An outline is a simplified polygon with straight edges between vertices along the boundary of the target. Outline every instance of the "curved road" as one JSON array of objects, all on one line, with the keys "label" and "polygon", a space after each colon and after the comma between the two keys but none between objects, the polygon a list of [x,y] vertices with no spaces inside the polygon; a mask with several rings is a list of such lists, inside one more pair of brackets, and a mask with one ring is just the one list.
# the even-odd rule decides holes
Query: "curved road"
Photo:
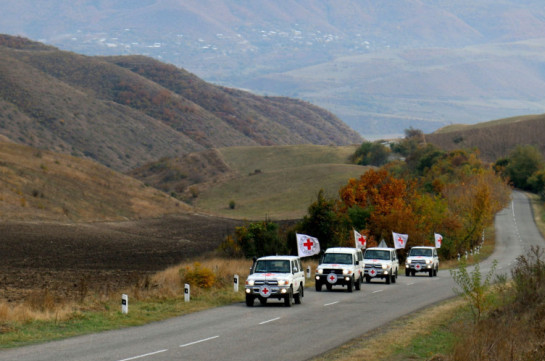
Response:
[{"label": "curved road", "polygon": [[[194,360],[305,360],[345,343],[355,337],[380,327],[390,321],[417,310],[453,296],[454,284],[448,271],[442,269],[436,278],[424,276],[410,277],[400,276],[396,284],[387,285],[378,281],[363,285],[362,290],[349,293],[343,290],[318,293],[307,287],[302,305],[286,308],[280,303],[270,303],[266,306],[246,307],[244,303],[213,309],[144,326],[112,331],[10,350],[0,351],[0,360],[35,361],[89,361],[93,360],[122,361],[136,360],[149,361]],[[526,252],[530,245],[543,245],[544,241],[534,223],[529,201],[522,193],[514,192],[512,203],[495,217],[497,245],[494,254],[480,266],[483,274],[489,270],[493,259],[498,260],[498,273],[508,274],[517,256]]]}]

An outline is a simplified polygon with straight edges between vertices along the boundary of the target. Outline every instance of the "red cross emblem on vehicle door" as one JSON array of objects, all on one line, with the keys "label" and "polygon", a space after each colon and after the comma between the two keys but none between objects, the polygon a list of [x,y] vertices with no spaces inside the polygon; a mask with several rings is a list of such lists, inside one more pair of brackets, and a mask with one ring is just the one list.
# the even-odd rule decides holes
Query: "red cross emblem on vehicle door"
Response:
[{"label": "red cross emblem on vehicle door", "polygon": [[369,274],[371,277],[375,277],[377,275],[377,271],[375,269],[371,269],[369,272]]},{"label": "red cross emblem on vehicle door", "polygon": [[330,284],[333,284],[337,282],[337,275],[333,273],[332,273],[328,275],[327,279]]},{"label": "red cross emblem on vehicle door", "polygon": [[269,297],[270,293],[270,289],[266,286],[262,286],[259,290],[259,294],[263,297]]},{"label": "red cross emblem on vehicle door", "polygon": [[308,237],[306,241],[303,245],[303,246],[307,247],[308,251],[312,250],[311,249],[314,245],[314,244]]}]

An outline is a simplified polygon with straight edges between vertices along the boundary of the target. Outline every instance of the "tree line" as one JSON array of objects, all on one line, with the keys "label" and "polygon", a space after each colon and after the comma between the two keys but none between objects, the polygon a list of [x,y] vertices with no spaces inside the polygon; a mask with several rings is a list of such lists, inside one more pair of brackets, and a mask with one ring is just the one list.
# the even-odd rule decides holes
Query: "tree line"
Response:
[{"label": "tree line", "polygon": [[369,246],[375,246],[383,240],[393,247],[392,232],[409,234],[407,249],[415,245],[434,245],[434,233],[440,233],[444,238],[439,252],[444,259],[452,258],[480,244],[483,230],[492,224],[495,214],[507,205],[510,199],[510,182],[515,183],[507,175],[508,170],[519,162],[516,158],[500,162],[504,166],[487,164],[480,160],[478,150],[466,150],[444,151],[433,145],[426,143],[422,131],[407,129],[403,139],[396,143],[375,142],[372,146],[367,141],[361,145],[352,157],[353,161],[360,164],[377,159],[382,162],[355,179],[350,179],[340,189],[337,198],[325,198],[323,190],[318,191],[316,201],[309,205],[306,216],[283,233],[276,223],[266,220],[237,228],[234,234],[228,237],[221,246],[223,251],[231,255],[250,257],[270,254],[297,253],[295,233],[303,233],[318,238],[322,249],[335,246],[354,246],[353,229],[366,236]]}]

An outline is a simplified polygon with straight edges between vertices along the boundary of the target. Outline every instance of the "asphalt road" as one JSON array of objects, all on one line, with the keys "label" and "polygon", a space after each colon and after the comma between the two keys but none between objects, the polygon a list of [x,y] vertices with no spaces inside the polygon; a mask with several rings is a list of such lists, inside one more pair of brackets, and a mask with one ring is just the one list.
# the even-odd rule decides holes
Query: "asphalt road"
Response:
[{"label": "asphalt road", "polygon": [[[440,270],[438,276],[431,278],[427,276],[407,277],[400,275],[397,283],[388,285],[378,281],[363,285],[362,290],[348,293],[341,288],[337,291],[319,293],[307,287],[302,304],[287,308],[281,303],[271,302],[267,305],[248,308],[242,303],[201,312],[144,326],[72,338],[66,340],[9,350],[0,351],[0,360],[35,361],[84,361],[97,360],[120,361],[139,360],[148,361],[197,360],[305,360],[338,346],[360,335],[373,330],[380,331],[380,327],[399,317],[453,296],[454,283],[447,270]],[[523,194],[514,192],[511,205],[496,216],[496,231],[497,245],[494,255],[480,265],[483,273],[489,271],[493,259],[498,261],[498,273],[508,273],[517,256],[526,252],[530,245],[545,245],[544,241],[534,224],[529,202]]]}]

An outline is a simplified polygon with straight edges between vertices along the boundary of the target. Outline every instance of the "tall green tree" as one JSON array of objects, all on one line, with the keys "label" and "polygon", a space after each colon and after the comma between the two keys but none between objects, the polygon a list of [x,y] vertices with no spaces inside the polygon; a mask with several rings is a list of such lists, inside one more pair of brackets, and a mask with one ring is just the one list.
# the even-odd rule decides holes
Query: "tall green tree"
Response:
[{"label": "tall green tree", "polygon": [[531,187],[528,181],[533,174],[545,167],[545,161],[542,154],[540,152],[534,145],[520,145],[511,151],[508,158],[509,160],[507,165],[505,168],[505,173],[508,177],[515,187],[526,190],[531,190]]}]

